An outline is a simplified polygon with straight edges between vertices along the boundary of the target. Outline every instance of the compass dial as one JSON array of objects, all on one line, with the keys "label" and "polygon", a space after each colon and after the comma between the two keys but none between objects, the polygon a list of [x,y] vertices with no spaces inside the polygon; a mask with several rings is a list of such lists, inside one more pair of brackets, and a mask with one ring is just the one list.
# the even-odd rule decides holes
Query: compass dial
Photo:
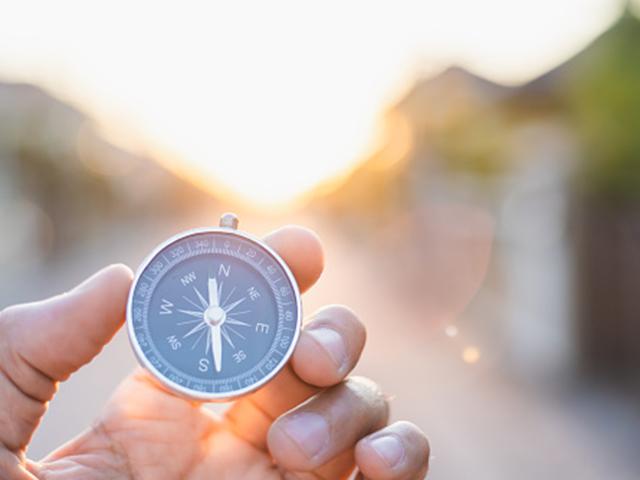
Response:
[{"label": "compass dial", "polygon": [[292,274],[282,259],[262,242],[228,228],[195,230],[177,236],[160,246],[140,268],[132,289],[127,312],[130,339],[140,362],[164,385],[177,393],[202,400],[229,399],[249,392],[264,384],[282,368],[289,358],[299,334],[301,314],[299,291]]}]

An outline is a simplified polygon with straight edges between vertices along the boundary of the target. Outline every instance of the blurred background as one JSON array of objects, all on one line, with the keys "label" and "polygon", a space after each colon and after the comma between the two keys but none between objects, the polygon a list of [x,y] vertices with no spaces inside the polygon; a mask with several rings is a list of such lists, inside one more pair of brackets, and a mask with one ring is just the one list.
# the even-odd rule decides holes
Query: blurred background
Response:
[{"label": "blurred background", "polygon": [[[307,313],[328,302],[351,304],[368,325],[369,343],[358,373],[373,376],[393,398],[393,417],[416,421],[429,435],[433,446],[432,479],[640,479],[640,296],[637,292],[640,259],[640,4],[613,0],[467,0],[426,2],[403,0],[391,2],[236,2],[228,4],[135,2],[16,2],[3,6],[0,27],[0,307],[65,291],[108,262],[124,262],[135,268],[154,245],[188,227],[216,224],[221,211],[238,211],[243,229],[262,234],[284,223],[301,223],[316,229],[325,241],[327,269],[316,288],[304,298]],[[62,386],[31,446],[30,455],[38,458],[85,428],[135,361],[122,331],[97,359]]]}]

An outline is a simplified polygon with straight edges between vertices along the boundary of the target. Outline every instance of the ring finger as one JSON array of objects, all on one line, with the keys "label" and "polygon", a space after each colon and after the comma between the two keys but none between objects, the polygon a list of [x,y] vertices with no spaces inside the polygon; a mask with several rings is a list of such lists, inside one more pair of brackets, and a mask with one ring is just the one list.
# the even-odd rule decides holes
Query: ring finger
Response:
[{"label": "ring finger", "polygon": [[360,377],[352,377],[340,384],[324,391],[281,417],[270,428],[268,436],[268,444],[270,452],[280,467],[289,472],[309,472],[314,471],[322,478],[332,479],[340,478],[353,468],[353,463],[340,460],[349,457],[349,453],[360,439],[385,425],[388,418],[388,404],[377,385],[367,379]]},{"label": "ring finger", "polygon": [[311,320],[302,332],[291,361],[270,383],[260,390],[236,402],[227,412],[226,418],[235,432],[258,448],[265,449],[267,433],[273,421],[281,415],[303,402],[323,388],[339,384],[355,366],[363,349],[366,335],[364,327],[352,311],[338,304],[321,309],[313,315]]}]

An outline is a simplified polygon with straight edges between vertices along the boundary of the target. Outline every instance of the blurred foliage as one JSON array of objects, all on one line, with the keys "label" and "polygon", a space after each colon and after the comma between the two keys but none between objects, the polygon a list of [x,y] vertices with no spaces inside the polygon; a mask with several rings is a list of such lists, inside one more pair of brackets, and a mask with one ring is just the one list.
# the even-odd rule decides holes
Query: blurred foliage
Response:
[{"label": "blurred foliage", "polygon": [[433,147],[441,157],[445,158],[447,168],[453,172],[462,172],[479,177],[486,177],[501,174],[508,165],[508,159],[506,155],[507,143],[505,136],[508,127],[499,112],[487,109],[483,109],[460,119],[456,123],[441,131],[432,140]]},{"label": "blurred foliage", "polygon": [[584,162],[579,173],[580,187],[588,194],[593,194],[612,200],[628,200],[640,198],[640,20],[628,9],[617,23],[594,43],[587,54],[578,59],[569,79],[568,100],[571,114],[574,120]]},{"label": "blurred foliage", "polygon": [[[368,217],[378,222],[381,212],[389,214],[423,203],[431,190],[437,196],[440,182],[465,182],[462,189],[476,188],[479,194],[489,194],[500,181],[522,162],[530,162],[551,154],[571,168],[577,168],[576,175],[581,192],[607,199],[636,199],[640,197],[640,20],[628,6],[618,21],[606,32],[573,58],[528,83],[514,87],[497,84],[460,67],[452,67],[433,77],[419,79],[406,94],[391,110],[406,121],[411,132],[410,150],[394,161],[379,162],[379,152],[367,159],[335,190],[318,195],[322,208],[338,215]],[[538,140],[527,140],[526,136],[536,129]],[[390,164],[393,168],[380,168],[379,164]],[[395,140],[389,135],[390,144]]]}]

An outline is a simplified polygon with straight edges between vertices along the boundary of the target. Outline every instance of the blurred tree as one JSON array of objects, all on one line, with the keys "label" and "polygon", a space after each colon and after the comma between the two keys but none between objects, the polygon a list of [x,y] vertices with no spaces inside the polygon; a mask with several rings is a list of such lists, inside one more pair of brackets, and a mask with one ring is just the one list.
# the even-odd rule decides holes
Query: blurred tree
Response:
[{"label": "blurred tree", "polygon": [[582,356],[582,366],[589,373],[602,373],[607,380],[618,377],[640,384],[640,348],[636,340],[640,337],[640,296],[636,293],[640,268],[640,124],[640,21],[628,8],[616,24],[576,59],[566,78],[566,95],[569,113],[582,147],[582,162],[576,173],[577,275],[576,279],[578,340]]},{"label": "blurred tree", "polygon": [[628,7],[620,20],[593,44],[574,66],[570,75],[568,97],[570,109],[584,153],[585,162],[579,177],[581,187],[588,193],[612,200],[640,199],[640,21]]}]

